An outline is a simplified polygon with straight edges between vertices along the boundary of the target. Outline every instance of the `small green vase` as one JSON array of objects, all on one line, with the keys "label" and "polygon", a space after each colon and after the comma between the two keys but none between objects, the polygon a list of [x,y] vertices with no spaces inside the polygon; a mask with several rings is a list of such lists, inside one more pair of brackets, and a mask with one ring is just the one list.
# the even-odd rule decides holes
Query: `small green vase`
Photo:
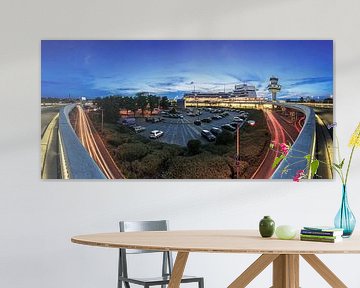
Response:
[{"label": "small green vase", "polygon": [[259,223],[259,231],[262,237],[272,237],[274,233],[275,229],[275,223],[271,218],[270,216],[264,216],[264,217]]}]

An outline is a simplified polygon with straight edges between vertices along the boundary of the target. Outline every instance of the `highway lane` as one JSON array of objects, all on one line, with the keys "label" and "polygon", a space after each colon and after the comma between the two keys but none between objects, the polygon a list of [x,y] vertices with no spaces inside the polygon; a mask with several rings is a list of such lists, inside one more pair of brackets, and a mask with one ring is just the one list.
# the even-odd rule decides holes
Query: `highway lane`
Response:
[{"label": "highway lane", "polygon": [[271,142],[275,145],[273,149],[269,149],[262,162],[258,169],[256,170],[251,179],[270,179],[276,168],[272,168],[273,163],[276,157],[280,156],[280,143],[292,144],[296,139],[298,135],[298,132],[294,125],[275,111],[271,110],[266,110],[264,111],[268,126],[268,127],[272,136]]},{"label": "highway lane", "polygon": [[325,164],[321,164],[318,169],[316,178],[323,179],[333,179],[333,172],[331,167],[331,163],[333,163],[333,149],[332,128],[330,133],[326,123],[330,120],[325,118],[325,120],[318,115],[320,114],[316,114],[316,158],[323,163],[329,163],[329,165]]},{"label": "highway lane", "polygon": [[45,130],[48,125],[51,121],[56,115],[59,111],[61,107],[62,106],[51,106],[49,107],[41,107],[41,136],[43,136]]},{"label": "highway lane", "polygon": [[115,163],[105,146],[101,138],[96,131],[84,110],[78,105],[76,108],[77,115],[75,123],[75,130],[82,144],[91,156],[108,179],[118,179],[125,178],[120,170]]},{"label": "highway lane", "polygon": [[[316,157],[319,161],[327,163],[332,163],[334,159],[333,150],[333,128],[331,127],[334,121],[332,108],[326,108],[314,107],[313,109],[316,115]],[[330,165],[321,164],[318,169],[316,178],[323,179],[333,179],[334,175]]]},{"label": "highway lane", "polygon": [[[41,160],[42,158],[41,166],[41,179],[57,179],[61,178],[61,175],[59,167],[58,139],[58,119],[53,119],[58,115],[59,111],[62,106],[52,106],[48,107],[41,107]],[[49,125],[53,120],[53,125]]]},{"label": "highway lane", "polygon": [[[326,126],[330,126],[334,122],[333,113],[333,109],[325,108],[313,108],[314,112],[320,117]],[[332,131],[330,131],[329,132],[332,136]]]}]

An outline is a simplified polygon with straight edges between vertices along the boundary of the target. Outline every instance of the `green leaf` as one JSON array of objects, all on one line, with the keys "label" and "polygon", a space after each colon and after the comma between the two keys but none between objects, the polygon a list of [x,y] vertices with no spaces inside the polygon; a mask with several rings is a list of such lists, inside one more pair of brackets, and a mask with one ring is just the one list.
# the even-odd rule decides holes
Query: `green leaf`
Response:
[{"label": "green leaf", "polygon": [[274,148],[274,143],[270,143],[269,147],[272,149]]},{"label": "green leaf", "polygon": [[316,159],[312,161],[310,165],[311,174],[311,178],[313,178],[316,173],[319,166],[319,160]]},{"label": "green leaf", "polygon": [[344,164],[345,158],[344,158],[339,165],[339,167],[337,168],[341,169],[342,169],[342,168]]},{"label": "green leaf", "polygon": [[280,155],[280,156],[275,158],[273,164],[272,163],[272,168],[275,168],[281,161],[285,156],[284,155]]},{"label": "green leaf", "polygon": [[307,161],[307,166],[308,166],[311,160],[311,155],[309,154],[307,155],[304,156],[304,157]]}]

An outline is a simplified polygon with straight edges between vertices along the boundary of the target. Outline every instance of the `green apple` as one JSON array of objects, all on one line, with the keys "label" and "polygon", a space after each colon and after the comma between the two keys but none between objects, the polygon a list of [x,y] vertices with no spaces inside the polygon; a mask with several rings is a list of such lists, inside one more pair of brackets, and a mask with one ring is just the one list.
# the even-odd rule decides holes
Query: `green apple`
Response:
[{"label": "green apple", "polygon": [[288,240],[292,239],[296,236],[297,232],[297,228],[296,230],[293,226],[287,225],[282,225],[277,227],[275,233],[277,237],[284,240]]}]

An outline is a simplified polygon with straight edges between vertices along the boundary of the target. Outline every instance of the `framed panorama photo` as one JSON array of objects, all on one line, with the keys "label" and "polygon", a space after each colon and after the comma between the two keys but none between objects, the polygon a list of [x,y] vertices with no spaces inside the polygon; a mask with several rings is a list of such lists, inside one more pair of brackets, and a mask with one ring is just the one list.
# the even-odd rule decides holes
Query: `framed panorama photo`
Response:
[{"label": "framed panorama photo", "polygon": [[41,45],[41,179],[287,179],[296,181],[301,178],[316,179],[333,179],[331,166],[333,135],[333,41],[329,40],[42,40]]}]

